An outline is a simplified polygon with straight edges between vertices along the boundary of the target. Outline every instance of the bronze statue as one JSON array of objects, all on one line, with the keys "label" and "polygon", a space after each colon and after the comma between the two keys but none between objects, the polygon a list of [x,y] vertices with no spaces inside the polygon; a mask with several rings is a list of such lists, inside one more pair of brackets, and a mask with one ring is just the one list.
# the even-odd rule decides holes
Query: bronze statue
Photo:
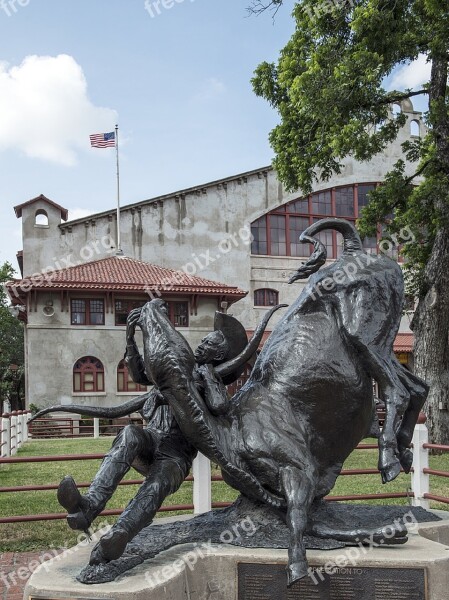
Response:
[{"label": "bronze statue", "polygon": [[[140,374],[155,386],[153,399],[170,405],[173,427],[179,427],[179,447],[199,450],[220,466],[226,482],[241,492],[242,498],[233,506],[264,513],[263,537],[256,538],[259,545],[271,544],[289,548],[288,584],[306,576],[308,569],[305,552],[307,536],[333,542],[323,547],[358,543],[371,534],[381,543],[405,543],[406,529],[398,526],[387,534],[383,528],[342,526],[340,516],[333,524],[322,520],[332,516],[321,501],[332,489],[346,459],[371,429],[374,417],[373,379],[378,382],[386,408],[385,424],[379,434],[379,468],[384,483],[397,477],[401,464],[406,472],[411,468],[412,456],[409,446],[418,415],[427,395],[427,385],[403,368],[394,357],[393,344],[399,326],[403,301],[403,280],[400,266],[386,256],[367,255],[353,225],[341,219],[330,218],[316,222],[301,235],[300,241],[314,244],[314,254],[291,278],[290,283],[311,276],[306,287],[274,328],[257,359],[248,381],[231,399],[227,397],[224,387],[241,370],[257,349],[257,337],[232,355],[205,358],[206,343],[194,354],[185,339],[170,323],[163,300],[152,300],[129,319],[142,329],[144,344],[144,364],[139,362],[138,373],[130,369],[138,382]],[[334,229],[343,235],[343,252],[339,259],[325,267],[326,247],[315,236],[325,229]],[[211,512],[209,517],[192,519],[192,531],[196,536],[218,527],[230,511]],[[150,557],[186,538],[187,524],[177,537],[168,535],[159,545],[151,541]],[[90,583],[111,580],[101,564],[98,572],[88,571],[80,576],[82,581]],[[170,467],[165,474],[163,468],[152,474],[144,485],[157,485],[165,476],[172,477]],[[128,547],[132,567],[143,559],[131,542]],[[288,542],[278,536],[282,521],[288,528]],[[114,557],[101,549],[100,563]],[[135,406],[143,400],[136,399],[121,408]],[[139,527],[147,523],[143,517],[137,520]],[[123,537],[120,552],[129,538]],[[76,509],[83,504],[77,496]],[[165,492],[175,487],[167,485]]]},{"label": "bronze statue", "polygon": [[[427,385],[403,370],[393,355],[393,342],[399,327],[403,298],[402,272],[397,263],[383,255],[375,257],[367,255],[356,231],[350,223],[339,219],[323,219],[308,228],[299,239],[307,242],[322,230],[332,228],[343,234],[343,255],[331,265],[319,271],[323,261],[314,259],[314,271],[305,289],[276,326],[264,346],[247,383],[228,403],[221,395],[215,380],[247,361],[245,352],[215,370],[201,369],[205,387],[205,398],[217,396],[211,403],[227,407],[217,415],[211,412],[193,382],[194,356],[184,338],[174,329],[161,307],[161,300],[154,300],[143,307],[139,321],[144,336],[144,356],[146,372],[169,403],[186,438],[208,457],[221,466],[224,480],[244,495],[283,511],[290,533],[288,577],[290,584],[308,574],[303,540],[312,504],[318,502],[331,491],[346,459],[371,429],[374,410],[372,379],[378,381],[385,400],[386,418],[379,440],[379,466],[384,483],[398,476],[401,460],[406,470],[411,466],[409,444],[414,426],[427,394]],[[310,267],[306,264],[290,281],[297,279]],[[325,247],[317,240],[313,241],[325,257]]]}]

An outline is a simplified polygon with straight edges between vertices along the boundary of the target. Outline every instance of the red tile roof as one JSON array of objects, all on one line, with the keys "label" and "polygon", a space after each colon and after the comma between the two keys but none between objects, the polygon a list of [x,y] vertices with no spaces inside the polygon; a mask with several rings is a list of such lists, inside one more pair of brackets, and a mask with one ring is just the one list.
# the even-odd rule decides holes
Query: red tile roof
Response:
[{"label": "red tile roof", "polygon": [[[413,333],[399,333],[396,338],[394,342],[394,352],[412,352],[413,349],[414,337]],[[261,349],[271,333],[271,331],[266,330],[263,335],[261,342],[259,346],[259,350]],[[254,330],[247,330],[248,339],[250,339],[254,333]]]},{"label": "red tile roof", "polygon": [[61,213],[61,218],[66,222],[68,218],[68,210],[51,200],[46,197],[42,194],[40,195],[26,202],[21,204],[14,207],[15,213],[17,218],[20,218],[22,215],[22,209],[27,206],[32,204],[38,201],[44,201],[58,209]]},{"label": "red tile roof", "polygon": [[413,333],[399,333],[396,338],[394,344],[394,352],[413,352],[414,337]]},{"label": "red tile roof", "polygon": [[188,293],[221,296],[231,296],[237,300],[246,296],[246,292],[234,286],[230,286],[196,276],[186,274],[182,271],[177,271],[123,256],[114,256],[55,271],[45,276],[36,276],[8,283],[8,288],[44,289],[103,290],[141,292],[158,290],[173,293]]}]

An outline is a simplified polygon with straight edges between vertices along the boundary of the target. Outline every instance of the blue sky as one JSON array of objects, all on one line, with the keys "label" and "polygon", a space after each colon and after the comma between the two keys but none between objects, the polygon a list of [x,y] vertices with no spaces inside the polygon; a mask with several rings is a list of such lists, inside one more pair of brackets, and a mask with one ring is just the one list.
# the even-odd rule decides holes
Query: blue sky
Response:
[{"label": "blue sky", "polygon": [[255,68],[263,60],[274,61],[294,30],[290,15],[294,0],[287,0],[274,21],[269,14],[248,17],[245,9],[250,0],[166,0],[157,7],[149,0],[116,0],[1,0],[0,8],[0,263],[7,259],[16,267],[15,254],[21,247],[20,222],[15,217],[12,207],[42,193],[68,209],[71,218],[115,207],[115,155],[113,149],[91,149],[88,137],[90,133],[112,131],[117,121],[120,127],[121,192],[123,205],[270,164],[272,156],[267,135],[277,121],[277,116],[267,103],[253,94],[250,79]]}]

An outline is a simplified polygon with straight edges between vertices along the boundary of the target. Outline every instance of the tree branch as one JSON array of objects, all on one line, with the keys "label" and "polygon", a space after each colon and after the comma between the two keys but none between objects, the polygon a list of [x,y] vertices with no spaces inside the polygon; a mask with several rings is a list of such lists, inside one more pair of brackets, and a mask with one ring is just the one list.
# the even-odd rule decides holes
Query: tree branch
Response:
[{"label": "tree branch", "polygon": [[[422,165],[415,173],[406,179],[404,181],[401,187],[404,188],[410,183],[414,180],[413,179],[417,177],[422,174],[427,167],[433,160],[434,159],[427,159]],[[394,210],[402,201],[402,199],[399,199],[391,205],[391,209]]]},{"label": "tree branch", "polygon": [[397,92],[391,92],[383,99],[376,102],[377,105],[389,104],[398,101],[411,98],[412,97],[425,94],[429,94],[429,90],[424,89],[416,91],[407,93]]},{"label": "tree branch", "polygon": [[251,5],[246,9],[249,14],[261,15],[264,11],[269,10],[273,13],[273,18],[275,17],[283,2],[283,0],[252,0]]},{"label": "tree branch", "polygon": [[427,159],[422,165],[416,172],[405,180],[403,185],[404,187],[410,183],[415,178],[422,174],[427,167],[432,161],[434,159]]}]

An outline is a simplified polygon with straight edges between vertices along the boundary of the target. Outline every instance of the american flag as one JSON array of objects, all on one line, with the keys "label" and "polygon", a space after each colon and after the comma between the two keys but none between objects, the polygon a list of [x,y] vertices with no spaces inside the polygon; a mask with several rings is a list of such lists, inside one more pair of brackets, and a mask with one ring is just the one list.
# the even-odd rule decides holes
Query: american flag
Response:
[{"label": "american flag", "polygon": [[94,134],[90,135],[91,148],[92,147],[102,148],[107,147],[115,147],[115,132],[110,132],[108,133],[104,133]]}]

